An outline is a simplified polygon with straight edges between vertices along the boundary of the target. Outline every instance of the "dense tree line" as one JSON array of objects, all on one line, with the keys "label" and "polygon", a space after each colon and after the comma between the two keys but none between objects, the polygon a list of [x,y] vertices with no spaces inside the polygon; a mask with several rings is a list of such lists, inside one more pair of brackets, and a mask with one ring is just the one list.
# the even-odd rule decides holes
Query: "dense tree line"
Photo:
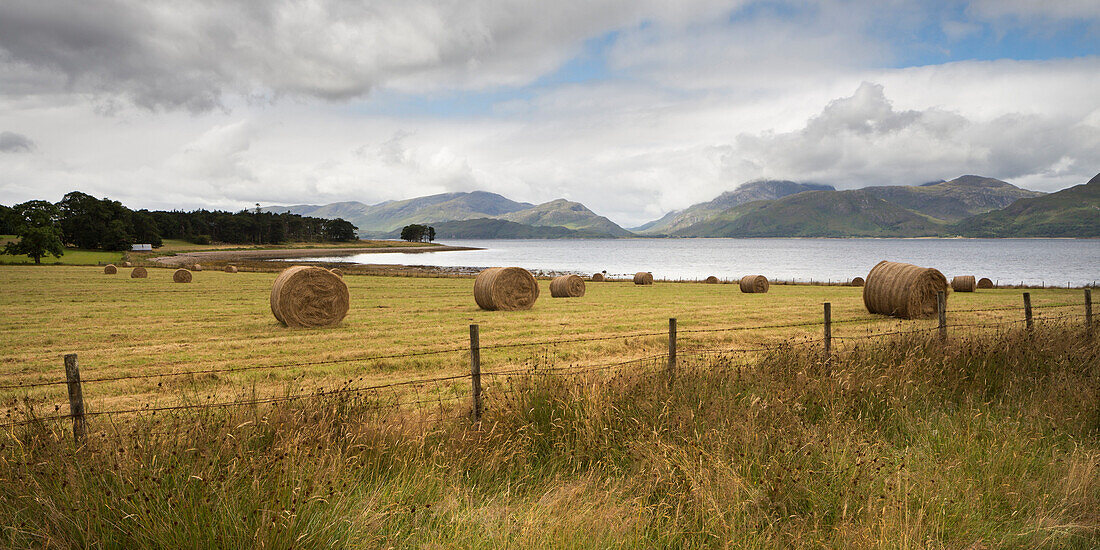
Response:
[{"label": "dense tree line", "polygon": [[411,224],[403,227],[400,234],[402,240],[413,242],[431,242],[435,240],[436,232],[434,227],[421,224]]},{"label": "dense tree line", "polygon": [[[55,231],[60,242],[79,249],[129,250],[133,244],[150,244],[158,248],[165,239],[180,239],[195,243],[274,244],[290,241],[318,242],[337,241],[351,241],[357,239],[356,226],[342,219],[330,220],[287,213],[275,213],[246,210],[236,212],[197,210],[192,212],[131,210],[117,201],[97,198],[74,190],[55,205],[44,201],[31,201],[12,207],[0,206],[0,234],[14,234],[30,243],[42,238],[42,230],[51,234]],[[27,239],[32,232],[38,237]]]}]

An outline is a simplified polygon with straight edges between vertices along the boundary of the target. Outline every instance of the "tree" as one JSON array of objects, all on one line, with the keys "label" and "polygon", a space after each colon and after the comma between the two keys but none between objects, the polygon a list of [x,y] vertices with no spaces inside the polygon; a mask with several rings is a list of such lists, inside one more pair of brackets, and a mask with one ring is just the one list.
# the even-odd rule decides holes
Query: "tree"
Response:
[{"label": "tree", "polygon": [[402,228],[400,239],[411,242],[422,241],[427,230],[426,226],[419,224],[411,224]]},{"label": "tree", "polygon": [[59,224],[60,211],[57,206],[45,201],[35,200],[16,205],[13,209],[17,220],[16,234],[20,239],[15,242],[10,242],[4,248],[5,254],[25,255],[33,259],[39,265],[43,256],[50,254],[57,258],[61,257],[64,253]]},{"label": "tree", "polygon": [[357,239],[356,226],[341,218],[331,220],[326,220],[323,226],[323,235],[325,240],[330,241],[353,241]]},{"label": "tree", "polygon": [[433,242],[435,238],[436,234],[436,232],[433,226],[429,226],[428,229],[427,234],[427,238],[428,242]]},{"label": "tree", "polygon": [[17,223],[17,217],[14,210],[11,207],[0,205],[0,235],[10,235],[15,234]]}]

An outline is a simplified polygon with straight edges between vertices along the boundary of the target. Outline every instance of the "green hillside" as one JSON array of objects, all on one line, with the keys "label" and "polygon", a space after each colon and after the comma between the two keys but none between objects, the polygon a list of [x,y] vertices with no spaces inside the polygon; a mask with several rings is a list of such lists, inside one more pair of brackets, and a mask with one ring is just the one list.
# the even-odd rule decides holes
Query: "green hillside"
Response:
[{"label": "green hillside", "polygon": [[961,221],[950,228],[960,235],[975,237],[1069,237],[1073,238],[1100,237],[1100,173],[1087,183],[1042,196],[1020,200],[1003,209],[990,212]]},{"label": "green hillside", "polygon": [[436,240],[453,239],[554,239],[577,238],[608,238],[614,235],[594,231],[569,229],[561,226],[535,226],[498,219],[481,218],[466,220],[457,220],[430,224],[436,229]]},{"label": "green hillside", "polygon": [[757,201],[729,209],[711,219],[676,232],[675,236],[710,237],[900,237],[933,236],[943,233],[943,225],[860,190],[847,191],[810,191],[771,201]]},{"label": "green hillside", "polygon": [[873,186],[862,189],[881,199],[925,215],[948,222],[955,222],[971,216],[1007,207],[1019,199],[1036,197],[1044,194],[1038,192],[1022,189],[1004,181],[979,176],[967,175],[950,181],[914,186]]},{"label": "green hillside", "polygon": [[624,229],[607,218],[596,214],[580,203],[559,199],[526,209],[502,215],[498,218],[505,220],[532,226],[556,226],[576,230],[583,230],[615,236],[631,236],[632,233]]},{"label": "green hillside", "polygon": [[725,192],[710,201],[693,205],[683,210],[670,212],[661,218],[633,229],[637,233],[647,235],[659,235],[674,234],[693,225],[706,221],[730,208],[756,201],[776,199],[808,191],[835,190],[832,186],[783,180],[763,180],[744,183],[734,190]]}]

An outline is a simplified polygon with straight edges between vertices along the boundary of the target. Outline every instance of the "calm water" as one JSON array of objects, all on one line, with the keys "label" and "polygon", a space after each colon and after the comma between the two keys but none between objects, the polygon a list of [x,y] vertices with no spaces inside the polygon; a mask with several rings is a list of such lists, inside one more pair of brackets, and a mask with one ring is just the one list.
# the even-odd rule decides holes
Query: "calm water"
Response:
[{"label": "calm water", "polygon": [[456,267],[520,266],[532,270],[588,274],[606,270],[609,275],[631,275],[638,271],[650,271],[659,279],[700,279],[712,275],[729,280],[747,274],[763,274],[774,280],[845,280],[865,275],[879,260],[901,261],[939,269],[950,279],[953,275],[971,274],[1007,284],[1085,285],[1100,281],[1100,240],[1028,239],[605,239],[579,240],[454,240],[443,244],[478,247],[486,250],[410,254],[394,253],[365,254],[317,260],[375,264],[393,264]]}]

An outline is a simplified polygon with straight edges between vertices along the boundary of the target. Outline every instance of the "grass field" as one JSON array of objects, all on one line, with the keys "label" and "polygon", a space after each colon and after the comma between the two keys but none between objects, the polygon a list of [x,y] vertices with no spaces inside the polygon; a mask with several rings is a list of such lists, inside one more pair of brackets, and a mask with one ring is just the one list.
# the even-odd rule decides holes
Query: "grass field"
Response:
[{"label": "grass field", "polygon": [[[472,301],[472,279],[346,276],[353,302],[345,323],[325,330],[290,330],[276,323],[267,304],[274,273],[197,272],[192,284],[173,284],[170,269],[151,269],[147,280],[105,275],[97,267],[0,267],[0,370],[4,384],[62,380],[62,354],[78,352],[83,379],[268,365],[291,365],[273,369],[84,383],[88,412],[147,405],[212,403],[244,397],[291,395],[348,383],[381,383],[468,372],[468,324],[480,324],[484,372],[602,365],[664,353],[668,317],[677,317],[683,371],[669,384],[661,358],[587,376],[485,377],[490,405],[479,427],[468,421],[468,378],[430,387],[457,399],[439,405],[440,422],[420,423],[423,411],[381,407],[405,396],[350,393],[270,405],[89,418],[90,442],[74,450],[70,425],[62,422],[7,428],[0,438],[0,545],[12,547],[539,547],[552,548],[746,547],[965,548],[1026,547],[1091,548],[1100,543],[1100,355],[1078,319],[1045,320],[1083,311],[1081,290],[1030,290],[1038,321],[1036,336],[963,325],[1021,318],[1019,289],[950,294],[951,339],[945,347],[932,335],[838,341],[834,360],[800,346],[744,355],[690,353],[820,338],[821,326],[753,327],[818,322],[823,301],[832,303],[835,337],[862,336],[936,326],[934,321],[896,321],[865,313],[859,287],[776,285],[765,295],[741,294],[736,285],[591,283],[582,299],[551,299],[544,280],[536,307],[526,312],[481,312]],[[2,390],[10,418],[67,412],[65,386]],[[491,349],[498,345],[603,337],[611,339]],[[444,354],[355,360],[427,350],[456,350]]]},{"label": "grass field", "polygon": [[[123,252],[107,252],[95,250],[67,249],[59,259],[51,255],[42,258],[42,265],[98,265],[102,263],[116,263],[122,260]],[[4,254],[0,254],[0,264],[27,264],[34,265],[34,260],[28,257]],[[0,248],[17,238],[12,235],[0,235]]]},{"label": "grass field", "polygon": [[[280,326],[271,314],[268,299],[275,273],[197,272],[191,284],[172,284],[170,269],[150,269],[149,279],[130,279],[125,269],[111,277],[92,267],[0,267],[0,371],[8,384],[58,380],[63,373],[61,355],[77,352],[84,378],[348,360],[344,362],[159,380],[126,380],[88,385],[84,390],[91,407],[131,406],[171,401],[174,389],[187,388],[227,396],[243,390],[283,391],[291,380],[304,390],[354,379],[383,382],[467,372],[468,324],[481,325],[481,346],[639,334],[648,336],[484,351],[482,358],[484,370],[600,364],[649,356],[667,350],[667,318],[678,317],[680,350],[740,348],[797,338],[819,338],[821,326],[697,333],[692,330],[739,328],[821,321],[821,302],[832,302],[835,336],[850,336],[934,326],[935,321],[897,321],[865,312],[859,287],[776,285],[765,295],[741,294],[736,285],[666,284],[643,287],[621,282],[590,283],[584,299],[552,299],[546,281],[540,281],[541,296],[533,310],[522,312],[487,312],[478,309],[472,298],[472,279],[347,276],[352,299],[351,310],[340,327],[322,330],[294,330]],[[1021,305],[1020,290],[995,290],[950,295],[949,311]],[[25,397],[48,407],[66,402],[63,386],[0,393],[6,407]],[[1035,306],[1082,303],[1080,290],[1050,289],[1031,291]],[[1019,310],[950,314],[950,323],[1022,318]],[[360,362],[357,358],[454,349],[458,352]],[[1038,309],[1037,316],[1077,313],[1079,309]]]}]

